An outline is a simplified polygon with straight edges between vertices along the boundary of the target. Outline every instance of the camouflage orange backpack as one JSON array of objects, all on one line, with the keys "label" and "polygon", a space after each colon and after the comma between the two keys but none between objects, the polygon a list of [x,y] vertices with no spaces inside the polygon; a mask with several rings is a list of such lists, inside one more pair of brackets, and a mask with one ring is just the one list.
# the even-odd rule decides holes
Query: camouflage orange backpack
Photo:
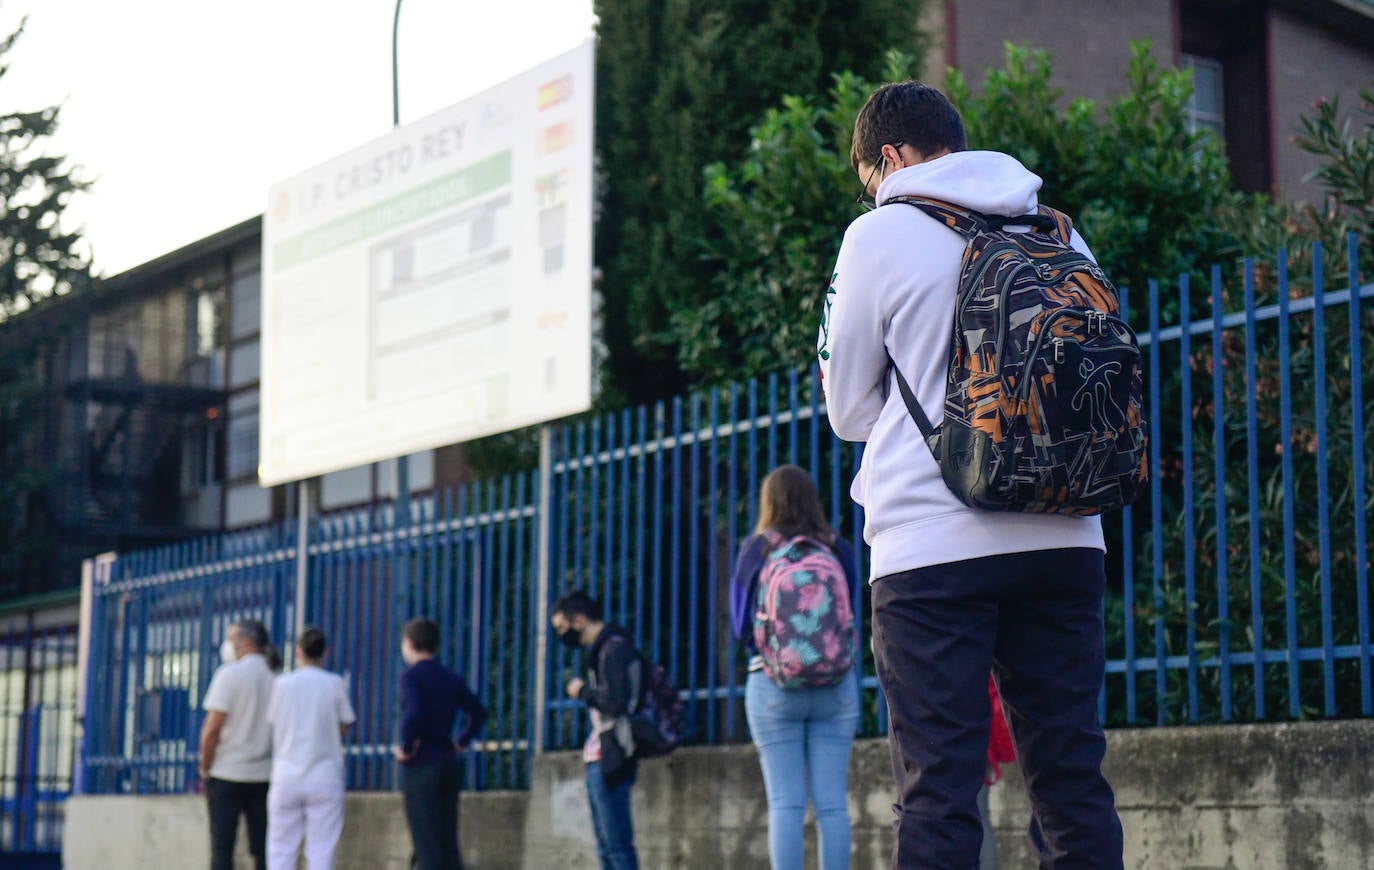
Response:
[{"label": "camouflage orange backpack", "polygon": [[[1121,316],[1118,293],[1094,261],[1070,246],[1072,223],[1066,215],[1041,205],[1036,214],[1013,217],[990,216],[920,197],[897,197],[886,202],[914,206],[967,239],[957,294],[943,419],[939,427],[932,426],[901,371],[896,372],[899,391],[938,464],[946,485],[968,506],[988,510],[1090,515],[1133,503],[1147,482],[1146,430],[1143,409],[1138,338]],[[1030,227],[1030,232],[1011,231],[1007,227]]]}]

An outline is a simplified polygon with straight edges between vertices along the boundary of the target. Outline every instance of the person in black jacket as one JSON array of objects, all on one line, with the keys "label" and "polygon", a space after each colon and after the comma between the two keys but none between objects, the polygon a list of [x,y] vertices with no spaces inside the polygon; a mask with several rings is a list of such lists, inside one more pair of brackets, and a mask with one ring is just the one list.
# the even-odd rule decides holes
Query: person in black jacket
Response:
[{"label": "person in black jacket", "polygon": [[[403,631],[402,655],[408,667],[401,677],[402,718],[401,723],[401,744],[393,752],[401,766],[401,779],[406,815],[414,847],[413,865],[421,870],[462,870],[458,841],[458,812],[460,777],[459,752],[465,750],[484,724],[489,712],[469,689],[461,676],[436,661],[440,633],[436,622],[421,617],[408,622]],[[465,727],[455,740],[453,733],[454,723],[460,709],[465,714]]]},{"label": "person in black jacket", "polygon": [[583,591],[572,591],[553,604],[550,623],[562,642],[572,649],[587,648],[587,679],[573,678],[566,685],[567,696],[588,704],[592,728],[584,747],[588,795],[602,870],[638,870],[631,812],[631,791],[638,771],[628,719],[643,701],[644,661],[625,629],[602,622],[600,605]]}]

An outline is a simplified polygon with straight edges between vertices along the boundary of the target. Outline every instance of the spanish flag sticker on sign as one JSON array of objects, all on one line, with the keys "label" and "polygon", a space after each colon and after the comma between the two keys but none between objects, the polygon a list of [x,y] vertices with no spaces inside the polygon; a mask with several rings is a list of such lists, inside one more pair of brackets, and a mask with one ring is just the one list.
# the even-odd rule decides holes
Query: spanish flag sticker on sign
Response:
[{"label": "spanish flag sticker on sign", "polygon": [[542,111],[567,101],[573,94],[573,78],[570,74],[540,86],[538,93],[538,109]]},{"label": "spanish flag sticker on sign", "polygon": [[562,122],[545,128],[540,137],[539,148],[541,154],[546,155],[558,152],[572,143],[572,131],[570,122]]}]

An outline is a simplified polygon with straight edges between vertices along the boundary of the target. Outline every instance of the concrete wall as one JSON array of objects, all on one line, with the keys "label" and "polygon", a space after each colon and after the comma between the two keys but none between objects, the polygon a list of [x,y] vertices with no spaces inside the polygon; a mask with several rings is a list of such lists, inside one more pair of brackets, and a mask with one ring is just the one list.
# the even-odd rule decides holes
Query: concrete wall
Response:
[{"label": "concrete wall", "polygon": [[[62,863],[67,870],[173,870],[209,866],[208,816],[202,795],[138,797],[126,796],[74,797],[68,801]],[[336,870],[409,870],[411,845],[400,793],[355,793],[348,795],[344,833],[336,857]],[[526,792],[495,792],[464,795],[460,812],[460,838],[466,866],[482,870],[514,870],[523,866],[525,815],[529,800]],[[240,829],[234,870],[254,870],[246,846],[246,830]]]},{"label": "concrete wall", "polygon": [[[1126,836],[1127,868],[1286,868],[1290,870],[1332,870],[1374,866],[1374,720],[1286,725],[1119,731],[1110,734],[1106,771],[1115,787]],[[766,866],[767,812],[756,756],[750,746],[681,750],[668,759],[644,764],[634,798],[637,844],[645,868],[729,868]],[[574,753],[556,753],[536,761],[531,792],[464,795],[461,813],[461,838],[466,863],[480,870],[597,867],[579,758]],[[202,797],[74,797],[69,807],[64,865],[73,870],[200,866],[209,849]],[[857,742],[851,762],[850,803],[855,870],[887,867],[891,845],[891,776],[885,741]],[[351,794],[339,870],[400,870],[406,866],[410,845],[398,794]],[[1016,768],[991,792],[1003,868],[1032,868],[1023,833],[1030,811]],[[808,860],[814,863],[814,832],[807,827]]]},{"label": "concrete wall", "polygon": [[1277,192],[1284,197],[1319,202],[1320,184],[1303,182],[1304,177],[1320,165],[1319,159],[1293,145],[1291,139],[1297,133],[1302,115],[1313,115],[1315,102],[1322,98],[1331,99],[1339,94],[1344,116],[1348,116],[1360,105],[1360,88],[1369,87],[1374,76],[1374,48],[1369,44],[1358,45],[1352,40],[1340,40],[1289,12],[1273,11],[1269,22],[1270,32],[1272,107],[1275,148],[1275,179]]},{"label": "concrete wall", "polygon": [[[1242,727],[1186,728],[1111,732],[1105,769],[1115,788],[1126,837],[1126,868],[1284,868],[1288,870],[1340,870],[1374,866],[1374,775],[1367,760],[1374,751],[1374,722],[1356,722]],[[638,846],[646,867],[694,867],[723,868],[766,866],[766,804],[755,755],[748,746],[684,752],[643,767],[634,805]],[[537,763],[527,823],[526,868],[597,866],[587,824],[579,761],[562,754]],[[854,868],[886,868],[892,847],[891,770],[885,741],[860,741],[851,758],[850,804]],[[1018,770],[1011,766],[1003,783],[992,788],[990,801],[1003,868],[1034,868],[1024,835],[1030,809]],[[815,862],[814,830],[805,832],[809,861]]]}]

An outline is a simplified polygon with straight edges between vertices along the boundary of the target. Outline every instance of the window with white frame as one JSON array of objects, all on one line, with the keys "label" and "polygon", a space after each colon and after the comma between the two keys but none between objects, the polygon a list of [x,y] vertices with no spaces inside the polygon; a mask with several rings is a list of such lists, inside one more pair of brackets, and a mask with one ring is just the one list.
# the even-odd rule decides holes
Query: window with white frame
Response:
[{"label": "window with white frame", "polygon": [[1220,139],[1224,139],[1223,66],[1218,60],[1192,55],[1183,55],[1184,67],[1192,71],[1194,90],[1187,107],[1189,130],[1195,132],[1202,130],[1210,130]]}]

